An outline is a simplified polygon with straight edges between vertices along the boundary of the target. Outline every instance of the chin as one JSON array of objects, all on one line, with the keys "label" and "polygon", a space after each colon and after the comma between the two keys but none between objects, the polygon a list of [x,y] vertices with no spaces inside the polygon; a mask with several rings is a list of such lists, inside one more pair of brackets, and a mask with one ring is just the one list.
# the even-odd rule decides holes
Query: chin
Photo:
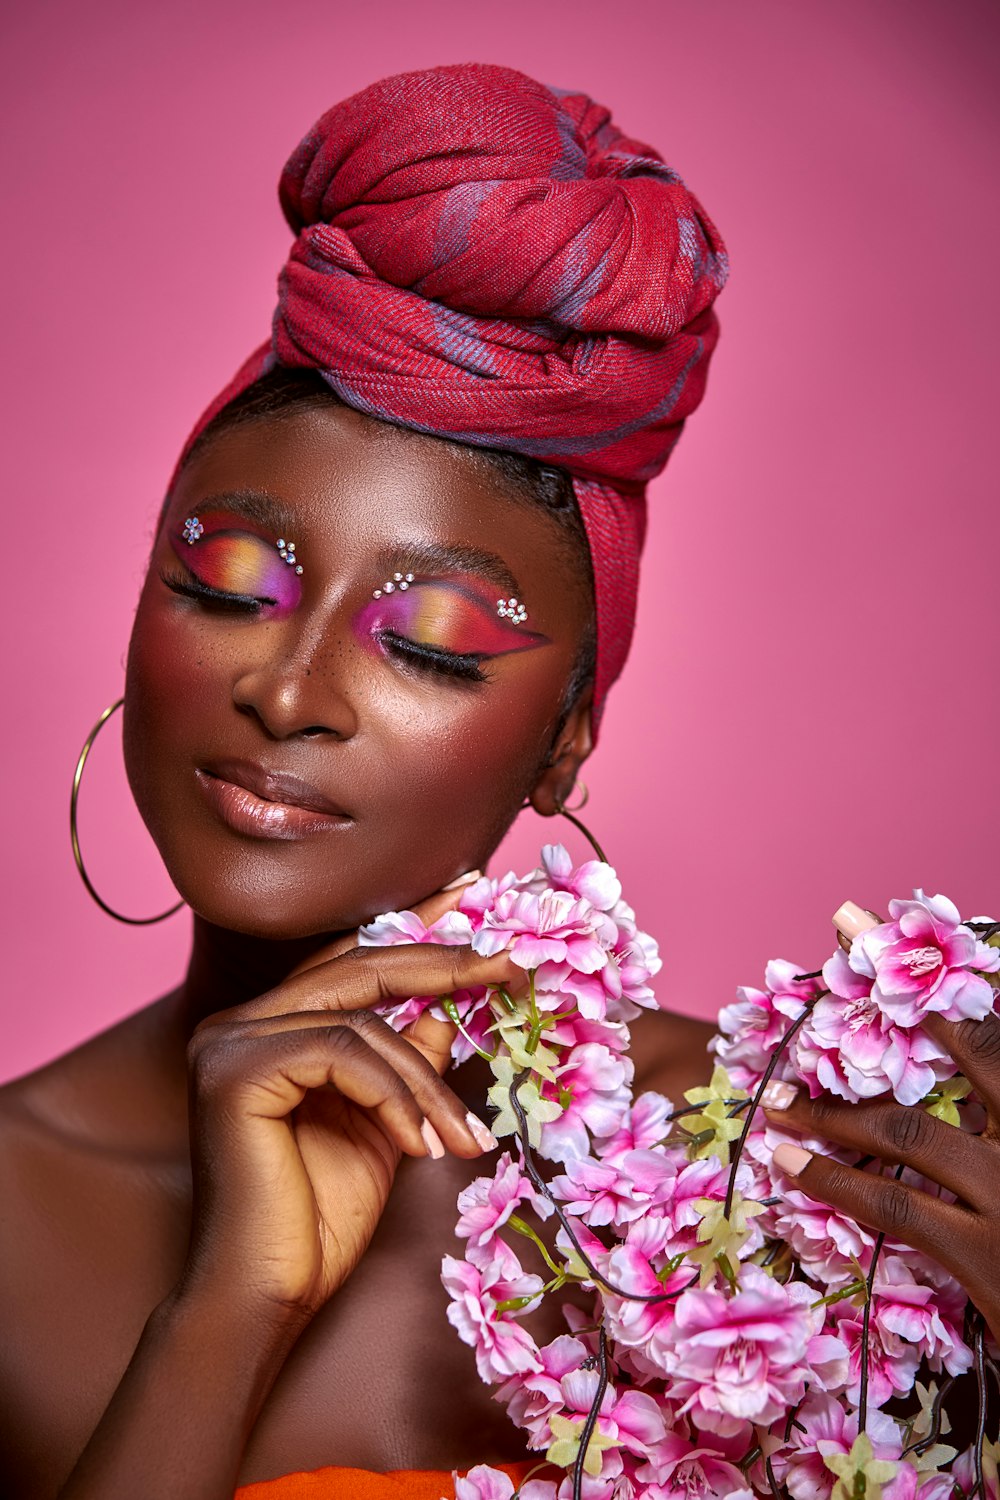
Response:
[{"label": "chin", "polygon": [[194,914],[213,926],[257,940],[290,941],[352,930],[371,918],[375,912],[363,893],[350,890],[346,881],[338,890],[332,880],[322,892],[314,883],[303,889],[302,883],[260,878],[260,873],[233,859],[207,877],[205,871],[174,866],[168,859],[167,865],[177,890]]}]

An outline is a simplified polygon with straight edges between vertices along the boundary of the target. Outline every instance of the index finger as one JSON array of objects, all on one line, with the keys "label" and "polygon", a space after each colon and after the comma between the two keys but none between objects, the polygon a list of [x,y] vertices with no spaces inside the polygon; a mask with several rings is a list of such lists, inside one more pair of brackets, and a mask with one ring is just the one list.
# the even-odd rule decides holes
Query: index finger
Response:
[{"label": "index finger", "polygon": [[360,947],[294,976],[258,998],[212,1015],[211,1023],[227,1020],[248,1020],[310,1010],[325,1011],[352,1011],[369,1008],[390,1000],[425,995],[449,995],[460,989],[481,986],[516,985],[525,978],[524,970],[515,965],[506,951],[484,958],[470,947],[435,944],[408,944],[389,947]]},{"label": "index finger", "polygon": [[[480,871],[472,870],[455,882],[406,909],[413,912],[425,926],[429,927],[448,912],[457,909],[466,888],[482,876]],[[357,932],[351,932],[337,938],[312,954],[292,971],[290,977],[303,973],[333,959],[352,951],[359,946]]]},{"label": "index finger", "polygon": [[993,1013],[980,1020],[950,1021],[931,1011],[922,1019],[921,1026],[953,1059],[974,1088],[985,1106],[995,1133],[1000,1121],[1000,1021]]}]

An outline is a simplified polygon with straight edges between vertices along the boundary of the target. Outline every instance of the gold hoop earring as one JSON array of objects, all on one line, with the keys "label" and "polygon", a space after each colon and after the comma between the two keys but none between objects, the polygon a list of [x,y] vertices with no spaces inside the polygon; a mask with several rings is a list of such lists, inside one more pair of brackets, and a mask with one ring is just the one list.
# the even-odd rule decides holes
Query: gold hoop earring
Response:
[{"label": "gold hoop earring", "polygon": [[72,849],[75,863],[88,894],[102,910],[117,921],[130,925],[151,925],[163,920],[177,912],[185,904],[182,899],[165,912],[148,918],[134,918],[121,914],[105,902],[95,889],[86,871],[80,848],[77,821],[77,805],[84,767],[98,733],[113,713],[123,705],[125,700],[121,697],[104,710],[85,741],[76,765],[72,786],[70,809],[70,828]]},{"label": "gold hoop earring", "polygon": [[[610,863],[603,849],[594,836],[587,827],[575,814],[586,805],[589,798],[589,792],[584,783],[576,781],[574,787],[579,786],[581,793],[581,799],[572,810],[568,809],[565,804],[557,801],[555,805],[555,812],[569,821],[581,832],[594,850],[599,860],[604,863]],[[527,798],[519,810],[524,811],[533,807],[531,800]]]},{"label": "gold hoop earring", "polygon": [[576,779],[570,791],[579,790],[579,802],[571,808],[565,803],[558,804],[559,811],[563,813],[578,813],[586,806],[589,800],[589,789],[581,779]]}]

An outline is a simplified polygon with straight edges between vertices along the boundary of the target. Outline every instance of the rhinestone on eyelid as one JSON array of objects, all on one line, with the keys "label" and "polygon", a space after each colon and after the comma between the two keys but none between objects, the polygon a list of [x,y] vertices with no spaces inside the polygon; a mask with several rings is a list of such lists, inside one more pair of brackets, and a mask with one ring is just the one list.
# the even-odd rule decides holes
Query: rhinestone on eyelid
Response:
[{"label": "rhinestone on eyelid", "polygon": [[201,537],[204,531],[204,527],[197,516],[186,518],[182,530],[182,537],[191,545]]},{"label": "rhinestone on eyelid", "polygon": [[374,590],[372,597],[379,600],[384,594],[391,594],[397,591],[406,591],[415,580],[415,575],[411,572],[403,573],[395,572],[392,578],[384,582],[381,587]]},{"label": "rhinestone on eyelid", "polygon": [[509,599],[497,599],[497,613],[499,617],[510,619],[512,623],[519,624],[525,623],[527,619],[527,612],[525,606],[517,599],[513,597]]},{"label": "rhinestone on eyelid", "polygon": [[290,541],[286,543],[285,538],[279,538],[276,545],[280,556],[288,565],[293,567],[297,575],[302,575],[303,569],[299,563],[295,554],[295,543]]}]

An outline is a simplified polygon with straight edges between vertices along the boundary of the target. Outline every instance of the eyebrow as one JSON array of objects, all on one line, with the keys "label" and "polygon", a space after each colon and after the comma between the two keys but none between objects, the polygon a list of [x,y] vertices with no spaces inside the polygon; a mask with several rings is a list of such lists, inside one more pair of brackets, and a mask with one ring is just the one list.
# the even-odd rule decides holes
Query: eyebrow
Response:
[{"label": "eyebrow", "polygon": [[[479,547],[438,543],[403,541],[382,550],[375,559],[375,571],[385,571],[388,577],[394,571],[411,571],[416,573],[477,574],[511,596],[520,597],[520,586],[510,568],[497,554]],[[281,501],[265,492],[251,489],[239,489],[205,496],[192,510],[192,514],[217,510],[228,511],[290,540],[296,539],[300,517]]]},{"label": "eyebrow", "polygon": [[435,574],[476,574],[513,596],[520,597],[520,586],[510,569],[499,556],[487,550],[476,547],[433,543],[404,543],[381,552],[377,562],[389,573],[403,569],[416,573]]},{"label": "eyebrow", "polygon": [[294,512],[280,501],[264,492],[255,490],[234,490],[206,496],[192,509],[191,514],[209,513],[220,510],[233,513],[277,534],[294,540],[298,524]]}]

